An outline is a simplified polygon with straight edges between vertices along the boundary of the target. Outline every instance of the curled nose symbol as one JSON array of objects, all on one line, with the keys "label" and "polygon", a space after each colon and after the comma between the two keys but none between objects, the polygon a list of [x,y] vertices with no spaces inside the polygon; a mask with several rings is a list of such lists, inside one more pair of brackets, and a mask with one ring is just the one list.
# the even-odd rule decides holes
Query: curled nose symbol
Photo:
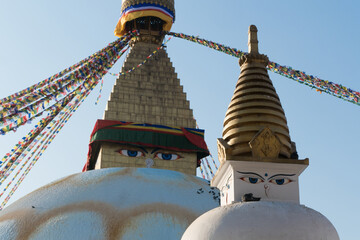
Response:
[{"label": "curled nose symbol", "polygon": [[153,159],[149,158],[145,160],[145,161],[147,168],[151,168],[154,164],[154,163]]},{"label": "curled nose symbol", "polygon": [[270,188],[268,184],[265,184],[264,186],[265,192],[265,194],[268,198],[268,194],[269,188]]}]

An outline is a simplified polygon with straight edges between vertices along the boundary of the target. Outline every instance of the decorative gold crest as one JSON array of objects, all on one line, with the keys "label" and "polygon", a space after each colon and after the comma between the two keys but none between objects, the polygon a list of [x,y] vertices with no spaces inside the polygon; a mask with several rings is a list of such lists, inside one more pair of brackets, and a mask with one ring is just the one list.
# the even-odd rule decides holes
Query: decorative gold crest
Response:
[{"label": "decorative gold crest", "polygon": [[278,137],[272,132],[270,128],[266,127],[258,132],[254,137],[249,143],[251,150],[252,148],[252,153],[253,157],[274,158],[278,158],[280,152],[281,144],[281,143]]},{"label": "decorative gold crest", "polygon": [[222,163],[226,161],[226,156],[227,148],[229,148],[229,147],[225,141],[223,139],[219,138],[217,142],[218,152],[218,158],[221,164]]}]

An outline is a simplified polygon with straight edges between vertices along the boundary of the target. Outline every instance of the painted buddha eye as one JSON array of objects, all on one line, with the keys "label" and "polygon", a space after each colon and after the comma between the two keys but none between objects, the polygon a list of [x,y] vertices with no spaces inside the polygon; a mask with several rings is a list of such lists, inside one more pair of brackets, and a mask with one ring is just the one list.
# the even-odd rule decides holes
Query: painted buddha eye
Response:
[{"label": "painted buddha eye", "polygon": [[262,180],[262,179],[254,177],[241,177],[240,179],[246,182],[253,184],[257,184],[265,181]]},{"label": "painted buddha eye", "polygon": [[167,153],[163,153],[159,152],[161,153],[157,153],[156,152],[155,157],[163,160],[176,160],[182,157],[177,154]]},{"label": "painted buddha eye", "polygon": [[287,178],[281,178],[279,179],[273,179],[269,181],[272,183],[278,185],[285,185],[293,181]]},{"label": "painted buddha eye", "polygon": [[130,157],[141,157],[146,155],[143,152],[135,150],[129,150],[125,149],[123,150],[119,150],[118,152],[122,155]]}]

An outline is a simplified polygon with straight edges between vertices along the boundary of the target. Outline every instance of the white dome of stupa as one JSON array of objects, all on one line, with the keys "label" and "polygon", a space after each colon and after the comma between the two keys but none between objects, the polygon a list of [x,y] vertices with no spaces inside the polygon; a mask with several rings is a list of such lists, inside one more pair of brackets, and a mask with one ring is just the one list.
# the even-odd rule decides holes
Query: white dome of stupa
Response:
[{"label": "white dome of stupa", "polygon": [[191,224],[183,235],[182,240],[217,240],[221,239],[232,240],[257,240],[261,239],[272,240],[340,240],[334,227],[329,220],[317,211],[296,203],[282,202],[258,201],[260,202],[252,202],[236,203],[216,208],[202,215]]},{"label": "white dome of stupa", "polygon": [[125,240],[148,239],[180,239],[182,235],[191,222],[203,213],[219,205],[218,196],[218,191],[209,187],[208,182],[194,176],[168,170],[137,168],[109,168],[71,175],[43,187],[29,194],[0,212],[0,239],[42,240],[47,239],[55,240],[72,239],[80,240],[99,239],[120,239]]}]

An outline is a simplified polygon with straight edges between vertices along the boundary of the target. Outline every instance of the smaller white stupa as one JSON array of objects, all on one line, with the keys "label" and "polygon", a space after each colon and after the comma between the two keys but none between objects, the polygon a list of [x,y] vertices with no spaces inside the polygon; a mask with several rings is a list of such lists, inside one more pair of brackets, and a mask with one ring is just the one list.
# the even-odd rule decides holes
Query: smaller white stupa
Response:
[{"label": "smaller white stupa", "polygon": [[291,141],[285,115],[278,96],[267,73],[268,57],[258,53],[257,29],[253,24],[249,30],[249,53],[240,59],[241,74],[237,83],[236,88],[227,112],[224,123],[223,138],[218,140],[218,152],[221,165],[211,184],[220,190],[221,198],[221,206],[202,215],[191,224],[183,235],[182,240],[216,240],[220,239],[233,240],[257,240],[261,239],[274,240],[290,239],[295,240],[339,240],[337,232],[329,220],[318,212],[299,204],[299,176],[309,164],[309,159],[298,160],[295,144]]}]

